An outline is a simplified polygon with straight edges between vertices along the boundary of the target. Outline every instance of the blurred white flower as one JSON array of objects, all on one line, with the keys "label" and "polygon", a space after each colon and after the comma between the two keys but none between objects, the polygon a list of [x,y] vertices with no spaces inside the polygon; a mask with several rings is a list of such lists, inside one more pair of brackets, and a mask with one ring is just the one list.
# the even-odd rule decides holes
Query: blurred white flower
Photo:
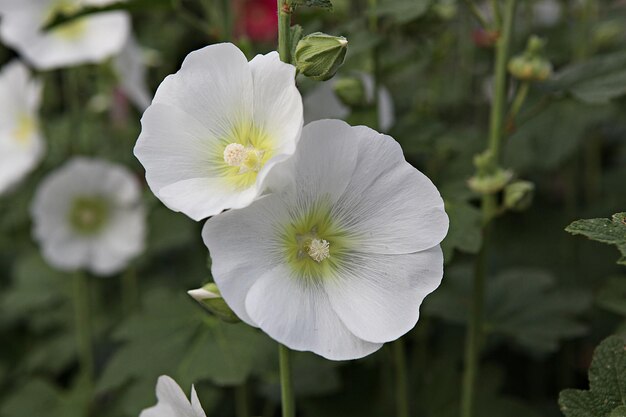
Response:
[{"label": "blurred white flower", "polygon": [[[322,83],[304,96],[303,100],[304,106],[304,123],[306,124],[313,121],[325,119],[346,119],[350,114],[350,108],[340,101],[334,91],[334,87],[336,82],[336,77],[330,80]],[[378,125],[381,131],[386,132],[392,128],[395,122],[395,110],[392,97],[388,89],[383,86],[379,86],[378,91],[379,108],[378,121]],[[357,76],[362,81],[365,92],[365,98],[367,103],[373,103],[374,97],[374,78],[368,73],[358,72]]]},{"label": "blurred white flower", "polygon": [[329,359],[342,360],[362,357],[380,348],[381,344],[401,337],[417,323],[421,301],[440,284],[443,271],[443,258],[439,244],[447,233],[448,220],[440,194],[430,180],[406,162],[399,144],[391,138],[366,127],[352,127],[338,120],[322,120],[305,126],[295,155],[272,171],[268,179],[271,193],[240,210],[231,210],[208,220],[202,235],[212,257],[212,273],[223,297],[235,313],[248,324],[259,327],[279,342],[295,350],[309,350]]},{"label": "blurred white flower", "polygon": [[133,36],[130,36],[120,54],[116,56],[113,62],[114,67],[119,79],[120,85],[124,93],[137,108],[139,110],[143,112],[150,104],[152,96],[147,87],[146,80],[146,68],[143,51]]},{"label": "blurred white flower", "polygon": [[550,27],[558,23],[562,15],[562,6],[558,0],[539,0],[532,4],[533,18],[534,22],[542,26]]},{"label": "blurred white flower", "polygon": [[48,31],[43,31],[45,27],[58,12],[74,12],[87,5],[104,5],[112,2],[112,0],[3,0],[0,4],[0,13],[2,17],[0,24],[0,38],[7,45],[15,49],[34,66],[43,70],[88,63],[99,62],[114,55],[122,49],[128,37],[130,29],[130,18],[127,13],[119,11],[100,13],[83,17],[58,26]]},{"label": "blurred white flower", "polygon": [[168,76],[159,87],[152,103],[142,117],[142,131],[135,148],[135,154],[145,168],[147,181],[154,194],[172,210],[182,212],[196,220],[215,215],[228,208],[240,208],[249,205],[263,190],[265,177],[273,166],[293,154],[302,128],[302,101],[295,84],[295,68],[280,61],[277,52],[256,56],[250,63],[238,48],[228,42],[209,46],[189,54],[176,74]]},{"label": "blurred white flower", "polygon": [[156,405],[142,411],[139,417],[207,417],[201,405],[194,387],[192,385],[191,396],[191,403],[187,398],[183,391],[173,379],[168,376],[164,375],[159,377],[156,388],[156,393],[158,401]]},{"label": "blurred white flower", "polygon": [[98,275],[109,275],[120,271],[135,257],[143,251],[145,243],[145,213],[141,198],[141,189],[139,183],[132,173],[124,167],[100,160],[77,157],[47,176],[37,188],[31,208],[33,220],[33,235],[40,244],[44,258],[53,266],[62,270],[72,271],[84,268]]},{"label": "blurred white flower", "polygon": [[39,129],[38,113],[42,92],[42,85],[39,81],[32,79],[27,68],[20,61],[13,61],[5,66],[0,73],[0,194],[5,192],[18,182],[36,166],[43,156],[45,145]]}]

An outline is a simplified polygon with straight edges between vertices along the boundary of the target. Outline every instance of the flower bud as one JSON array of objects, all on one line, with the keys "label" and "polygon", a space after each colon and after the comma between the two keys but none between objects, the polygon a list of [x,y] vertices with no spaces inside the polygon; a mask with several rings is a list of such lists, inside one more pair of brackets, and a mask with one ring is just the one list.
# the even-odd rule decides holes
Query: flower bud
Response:
[{"label": "flower bud", "polygon": [[367,104],[367,100],[365,88],[363,81],[357,77],[347,77],[345,78],[341,78],[336,81],[333,88],[336,95],[344,104],[350,107],[359,107]]},{"label": "flower bud", "polygon": [[531,205],[534,195],[534,191],[535,187],[533,183],[528,181],[515,181],[505,187],[504,194],[504,206],[508,209],[516,211],[522,211],[526,209]]},{"label": "flower bud", "polygon": [[468,186],[473,191],[480,194],[494,194],[505,188],[505,187],[513,177],[512,171],[499,168],[494,174],[474,176],[468,180]]},{"label": "flower bud", "polygon": [[508,71],[516,78],[523,81],[544,81],[550,77],[552,73],[552,64],[544,57],[543,52],[546,41],[536,36],[531,36],[528,41],[526,49],[523,53],[514,57],[508,62]]},{"label": "flower bud", "polygon": [[320,81],[331,79],[343,63],[347,50],[348,41],[343,37],[338,37],[325,34],[320,32],[316,32],[301,39],[298,43],[295,50],[295,64],[298,70],[307,77]]},{"label": "flower bud", "polygon": [[188,294],[193,298],[209,312],[223,321],[230,323],[238,323],[240,320],[223,299],[216,284],[212,283],[209,283],[198,289],[188,291]]}]

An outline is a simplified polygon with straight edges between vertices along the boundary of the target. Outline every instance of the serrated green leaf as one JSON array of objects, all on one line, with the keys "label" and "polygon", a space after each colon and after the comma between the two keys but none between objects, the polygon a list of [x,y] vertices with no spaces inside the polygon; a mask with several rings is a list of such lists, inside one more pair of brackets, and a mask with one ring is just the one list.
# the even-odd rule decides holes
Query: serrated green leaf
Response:
[{"label": "serrated green leaf", "polygon": [[[525,268],[519,268],[506,271],[488,280],[485,298],[485,328],[489,334],[503,336],[517,345],[536,353],[545,353],[555,351],[558,347],[560,341],[583,334],[587,328],[575,318],[589,307],[591,299],[586,293],[579,290],[558,288],[554,279],[547,271]],[[425,311],[451,322],[465,324],[468,316],[471,291],[472,268],[457,268],[448,269],[441,287],[425,301]]]},{"label": "serrated green leaf", "polygon": [[566,227],[566,231],[574,235],[582,235],[587,237],[592,240],[613,245],[621,252],[622,256],[618,261],[619,264],[626,265],[626,212],[614,214],[611,219],[602,219],[604,218],[578,220]]},{"label": "serrated green leaf", "polygon": [[608,55],[595,57],[585,62],[570,65],[555,75],[552,81],[545,86],[557,91],[566,91],[581,101],[594,104],[605,103],[626,94],[626,53],[622,51]]},{"label": "serrated green leaf", "polygon": [[477,253],[480,248],[482,240],[482,217],[479,209],[464,201],[457,201],[445,200],[445,208],[450,220],[450,225],[448,233],[442,244],[443,253],[447,264],[451,260],[455,249],[468,253]]},{"label": "serrated green leaf", "polygon": [[603,341],[596,349],[589,372],[590,390],[579,390],[569,389],[562,391],[559,397],[559,403],[561,410],[566,417],[611,417],[623,415],[626,403],[626,339],[622,336],[611,336]]}]

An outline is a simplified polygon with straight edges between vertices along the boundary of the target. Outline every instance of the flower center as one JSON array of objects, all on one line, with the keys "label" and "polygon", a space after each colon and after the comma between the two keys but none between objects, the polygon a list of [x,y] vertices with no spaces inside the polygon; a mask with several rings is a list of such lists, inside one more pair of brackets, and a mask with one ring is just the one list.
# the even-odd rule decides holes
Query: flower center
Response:
[{"label": "flower center", "polygon": [[319,263],[325,259],[330,257],[330,245],[328,241],[323,239],[312,239],[309,243],[304,246],[304,249],[313,260]]},{"label": "flower center", "polygon": [[239,173],[241,174],[252,171],[257,173],[262,167],[262,162],[264,151],[259,150],[251,146],[245,147],[239,143],[230,143],[225,148],[223,154],[224,161],[230,166],[235,167],[239,167]]},{"label": "flower center", "polygon": [[69,221],[72,226],[78,233],[90,235],[99,231],[107,222],[109,215],[109,209],[105,200],[99,197],[77,197],[74,201],[69,214]]},{"label": "flower center", "polygon": [[[78,39],[84,34],[86,27],[85,20],[82,18],[78,18],[74,20],[60,25],[52,29],[51,33],[57,36],[70,40]],[[57,0],[49,10],[42,26],[46,25],[58,14],[65,14],[70,15],[77,12],[81,9],[81,5],[78,2],[70,0]]]},{"label": "flower center", "polygon": [[36,129],[36,124],[32,118],[25,114],[21,114],[18,119],[15,129],[13,131],[13,135],[18,142],[24,144],[28,143],[30,138]]}]

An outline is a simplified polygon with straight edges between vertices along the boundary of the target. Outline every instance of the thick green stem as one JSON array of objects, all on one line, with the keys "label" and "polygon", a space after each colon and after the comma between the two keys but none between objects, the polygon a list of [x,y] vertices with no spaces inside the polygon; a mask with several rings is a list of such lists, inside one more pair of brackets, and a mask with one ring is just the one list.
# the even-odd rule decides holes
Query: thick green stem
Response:
[{"label": "thick green stem", "polygon": [[250,416],[248,400],[247,384],[245,382],[235,388],[235,397],[236,417],[248,417]]},{"label": "thick green stem", "polygon": [[290,349],[279,343],[279,360],[280,374],[281,388],[282,410],[282,417],[295,417],[295,401],[292,384]]},{"label": "thick green stem", "polygon": [[[483,195],[481,208],[483,216],[483,245],[477,257],[476,261],[471,306],[466,340],[465,357],[465,368],[463,378],[461,404],[461,417],[473,417],[475,412],[475,403],[476,383],[478,379],[480,354],[483,335],[483,310],[485,286],[485,266],[487,254],[488,227],[498,210],[495,194]],[[501,150],[501,145],[503,133],[503,120],[505,112],[506,94],[506,67],[509,56],[509,46],[511,39],[516,0],[506,0],[502,25],[498,28],[501,34],[496,47],[496,54],[494,66],[495,82],[494,97],[491,110],[487,153],[491,154],[490,163],[487,169],[492,173],[498,168]],[[497,1],[494,1],[494,12],[498,8]]]},{"label": "thick green stem", "polygon": [[291,12],[292,10],[288,0],[277,0],[278,16],[278,50],[280,58],[283,62],[290,63],[291,61],[290,29],[291,23]]},{"label": "thick green stem", "polygon": [[396,412],[398,417],[410,417],[410,409],[408,397],[408,389],[406,353],[403,339],[400,338],[392,344],[395,367],[395,378],[396,382],[395,384]]},{"label": "thick green stem", "polygon": [[474,17],[478,22],[483,29],[487,29],[489,28],[489,24],[481,12],[476,5],[472,0],[464,0],[465,3],[470,11]]},{"label": "thick green stem", "polygon": [[[373,86],[373,103],[375,107],[375,111],[376,115],[375,120],[374,129],[379,129],[379,115],[380,113],[378,95],[380,79],[380,71],[379,48],[380,47],[376,46],[372,49],[372,64]],[[369,8],[369,30],[372,34],[372,36],[376,36],[379,27],[376,12],[378,5],[378,0],[369,0],[368,6]]]},{"label": "thick green stem", "polygon": [[77,341],[77,348],[81,371],[86,383],[91,386],[94,374],[94,368],[90,322],[88,277],[83,272],[76,272],[74,279],[74,297],[75,319],[75,329]]}]

